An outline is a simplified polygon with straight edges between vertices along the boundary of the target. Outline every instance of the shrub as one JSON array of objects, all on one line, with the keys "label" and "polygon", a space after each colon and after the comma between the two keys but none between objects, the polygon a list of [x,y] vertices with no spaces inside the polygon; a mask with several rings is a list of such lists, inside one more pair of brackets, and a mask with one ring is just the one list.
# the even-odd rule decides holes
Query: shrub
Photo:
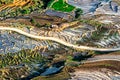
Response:
[{"label": "shrub", "polygon": [[77,10],[76,8],[75,14],[75,18],[78,18],[83,14],[83,10],[78,8]]}]

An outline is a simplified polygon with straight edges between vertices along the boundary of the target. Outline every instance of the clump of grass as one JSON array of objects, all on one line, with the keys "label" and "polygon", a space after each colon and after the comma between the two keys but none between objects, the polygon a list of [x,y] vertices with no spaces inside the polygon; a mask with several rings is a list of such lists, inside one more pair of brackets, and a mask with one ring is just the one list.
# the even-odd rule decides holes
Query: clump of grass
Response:
[{"label": "clump of grass", "polygon": [[0,68],[3,68],[9,66],[14,66],[15,65],[27,63],[28,64],[35,63],[39,62],[40,63],[44,61],[43,56],[42,58],[41,54],[36,51],[28,50],[22,50],[22,51],[15,53],[1,54],[0,55]]}]

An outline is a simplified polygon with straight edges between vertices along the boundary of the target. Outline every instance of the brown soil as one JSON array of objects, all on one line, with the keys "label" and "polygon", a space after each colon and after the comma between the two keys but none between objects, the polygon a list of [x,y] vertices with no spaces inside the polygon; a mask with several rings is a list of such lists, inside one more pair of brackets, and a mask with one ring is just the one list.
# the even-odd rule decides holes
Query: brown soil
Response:
[{"label": "brown soil", "polygon": [[108,55],[120,55],[120,51],[116,52],[112,52],[109,54],[105,54]]},{"label": "brown soil", "polygon": [[106,68],[112,70],[120,71],[120,62],[118,61],[101,61],[99,62],[87,63],[80,66],[75,69],[75,70],[79,70],[77,69],[82,70],[98,70],[102,68]]},{"label": "brown soil", "polygon": [[41,14],[37,13],[39,14],[31,14],[29,18],[28,19],[22,18],[9,18],[3,21],[0,22],[13,23],[17,23],[18,22],[22,24],[30,25],[35,26],[35,24],[33,24],[30,22],[30,18],[32,18],[36,21],[34,22],[41,24],[39,25],[52,24],[60,24],[64,22],[68,22],[62,19],[63,18],[56,17],[48,16],[44,14],[45,15]]},{"label": "brown soil", "polygon": [[60,24],[64,22],[66,22],[66,20],[62,20],[64,19],[58,17],[48,16],[43,13],[44,14],[33,14],[30,16],[34,19],[35,19],[36,22],[42,24],[40,25],[49,24]]}]

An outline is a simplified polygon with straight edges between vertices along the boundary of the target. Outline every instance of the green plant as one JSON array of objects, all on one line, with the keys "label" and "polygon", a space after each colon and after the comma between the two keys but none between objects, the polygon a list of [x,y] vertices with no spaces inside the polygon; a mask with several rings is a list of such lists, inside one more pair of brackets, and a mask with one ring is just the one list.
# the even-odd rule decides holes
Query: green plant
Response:
[{"label": "green plant", "polygon": [[79,8],[77,10],[76,8],[75,14],[75,18],[79,18],[83,13],[83,10]]}]

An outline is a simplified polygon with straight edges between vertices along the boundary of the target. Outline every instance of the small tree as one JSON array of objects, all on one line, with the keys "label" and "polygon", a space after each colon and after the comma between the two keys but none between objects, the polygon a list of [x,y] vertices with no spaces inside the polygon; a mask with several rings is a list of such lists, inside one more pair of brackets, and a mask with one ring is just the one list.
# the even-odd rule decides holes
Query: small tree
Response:
[{"label": "small tree", "polygon": [[83,10],[79,8],[77,10],[76,8],[75,14],[75,18],[79,18],[83,13]]}]

